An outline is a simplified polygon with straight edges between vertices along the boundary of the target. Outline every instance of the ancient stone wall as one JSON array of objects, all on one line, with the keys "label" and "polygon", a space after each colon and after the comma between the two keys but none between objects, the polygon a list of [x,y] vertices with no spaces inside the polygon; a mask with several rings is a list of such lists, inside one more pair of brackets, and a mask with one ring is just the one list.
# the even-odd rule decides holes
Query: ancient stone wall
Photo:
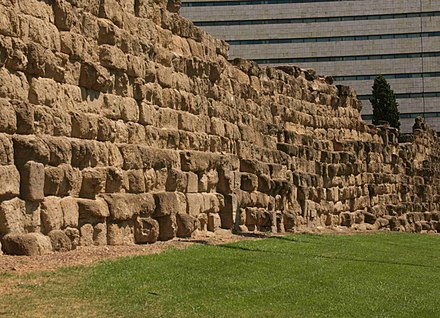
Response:
[{"label": "ancient stone wall", "polygon": [[35,254],[90,245],[147,243],[190,235],[195,231],[213,231],[222,228],[244,231],[287,231],[302,226],[345,226],[358,229],[386,228],[409,231],[439,231],[439,145],[434,133],[422,125],[411,136],[403,136],[398,144],[396,132],[385,127],[369,127],[359,118],[360,104],[351,88],[332,85],[332,79],[290,66],[264,69],[247,60],[227,61],[228,44],[213,38],[178,15],[179,2],[159,0],[0,0],[0,234],[3,252],[19,254]]}]

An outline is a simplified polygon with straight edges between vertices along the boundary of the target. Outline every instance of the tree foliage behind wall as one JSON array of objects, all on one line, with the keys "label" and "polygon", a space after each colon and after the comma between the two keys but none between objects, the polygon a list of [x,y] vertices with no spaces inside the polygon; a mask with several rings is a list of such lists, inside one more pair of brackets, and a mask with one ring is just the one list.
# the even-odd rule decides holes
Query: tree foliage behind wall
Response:
[{"label": "tree foliage behind wall", "polygon": [[378,125],[381,121],[385,121],[389,122],[390,126],[400,129],[400,113],[398,109],[398,104],[394,93],[386,79],[381,75],[377,75],[374,81],[372,95],[370,99],[373,109],[373,124]]}]

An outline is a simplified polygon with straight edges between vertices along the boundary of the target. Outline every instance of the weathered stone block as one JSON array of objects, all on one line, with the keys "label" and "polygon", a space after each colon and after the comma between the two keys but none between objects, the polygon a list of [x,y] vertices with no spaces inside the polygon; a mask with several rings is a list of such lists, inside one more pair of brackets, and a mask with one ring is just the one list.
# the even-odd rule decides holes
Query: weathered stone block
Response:
[{"label": "weathered stone block", "polygon": [[41,204],[41,214],[42,230],[44,234],[48,234],[50,231],[63,229],[62,228],[64,224],[63,211],[60,204],[60,198],[56,197],[45,197]]},{"label": "weathered stone block", "polygon": [[141,156],[139,149],[136,145],[124,145],[119,147],[119,149],[122,155],[124,161],[124,165],[123,166],[124,170],[137,169],[141,169],[143,168],[143,164]]},{"label": "weathered stone block", "polygon": [[84,139],[96,139],[98,132],[98,118],[92,115],[84,113],[72,113],[71,117],[72,123],[71,130],[72,128],[71,135],[73,137]]},{"label": "weathered stone block", "polygon": [[106,177],[105,192],[108,193],[112,193],[121,192],[129,187],[128,184],[128,180],[127,173],[121,169],[119,168],[111,167],[106,170]]},{"label": "weathered stone block", "polygon": [[166,191],[167,191],[174,192],[172,191],[186,192],[188,184],[188,175],[185,173],[177,169],[172,169],[168,171],[168,177],[166,181]]},{"label": "weathered stone block", "polygon": [[113,86],[114,78],[110,74],[108,70],[102,66],[91,63],[83,63],[81,66],[80,76],[79,81],[79,85],[86,88],[95,90],[101,92],[106,92]]},{"label": "weathered stone block", "polygon": [[148,243],[152,243],[156,242],[159,236],[159,223],[154,219],[150,217],[139,217],[135,219],[134,228],[134,232],[135,242],[139,244]]},{"label": "weathered stone block", "polygon": [[45,176],[44,169],[44,164],[30,161],[20,169],[20,195],[23,199],[31,201],[40,201],[44,199],[44,180]]},{"label": "weathered stone block", "polygon": [[54,230],[50,232],[49,232],[47,236],[49,237],[52,247],[53,251],[62,251],[62,252],[71,250],[72,248],[72,243],[70,239],[65,233],[64,231],[58,230]]},{"label": "weathered stone block", "polygon": [[176,235],[177,229],[176,216],[173,214],[169,214],[171,215],[166,215],[161,217],[157,217],[156,220],[158,221],[159,225],[159,235],[158,240],[163,241],[169,240],[175,237]]},{"label": "weathered stone block", "polygon": [[80,192],[80,196],[86,198],[93,198],[104,189],[105,183],[105,176],[106,178],[105,170],[100,170],[89,168],[82,170],[82,183]]},{"label": "weathered stone block", "polygon": [[117,221],[129,220],[136,216],[147,217],[153,214],[156,209],[156,204],[153,195],[148,193],[138,194],[126,194],[121,193],[117,194],[107,194],[102,196],[108,204],[110,213],[111,219]]},{"label": "weathered stone block", "polygon": [[104,246],[107,245],[107,224],[105,223],[97,223],[99,224],[95,224],[93,228],[93,239],[94,245],[100,246]]},{"label": "weathered stone block", "polygon": [[4,251],[8,254],[15,255],[26,255],[31,256],[47,254],[52,251],[51,241],[50,241],[49,237],[39,233],[31,233],[23,234],[12,233],[5,235],[2,239],[2,247]]},{"label": "weathered stone block", "polygon": [[187,190],[182,192],[193,193],[197,193],[198,191],[198,175],[192,172],[188,172],[186,173],[187,177]]},{"label": "weathered stone block", "polygon": [[128,191],[131,193],[142,193],[146,191],[145,182],[144,172],[141,168],[137,170],[130,170],[127,172],[128,184]]},{"label": "weathered stone block", "polygon": [[184,213],[179,213],[176,215],[177,227],[177,236],[180,237],[191,237],[192,233],[197,229],[197,219],[194,217],[188,214]]},{"label": "weathered stone block", "polygon": [[203,194],[197,193],[188,193],[186,194],[187,208],[187,213],[193,216],[196,216],[203,212],[204,204],[204,199]]},{"label": "weathered stone block", "polygon": [[126,221],[117,224],[111,223],[107,224],[107,237],[109,245],[130,245],[134,244],[135,240],[134,235],[134,226],[133,221]]},{"label": "weathered stone block", "polygon": [[39,231],[40,227],[40,207],[38,203],[28,201],[28,202],[22,200],[18,198],[13,198],[15,199],[0,202],[0,236],[9,233],[22,233]]},{"label": "weathered stone block", "polygon": [[80,227],[79,232],[80,232],[79,245],[84,246],[92,246],[93,244],[93,228],[92,224],[85,224]]},{"label": "weathered stone block", "polygon": [[0,132],[9,133],[9,134],[13,134],[16,132],[17,128],[17,120],[16,113],[14,108],[7,100],[2,98],[1,100],[0,98]]},{"label": "weathered stone block", "polygon": [[50,154],[50,150],[42,139],[38,137],[34,136],[26,136],[14,135],[13,139],[14,149],[14,158],[16,165],[21,166],[25,165],[29,161],[34,161],[38,163],[45,164],[49,163]]},{"label": "weathered stone block", "polygon": [[162,217],[168,215],[174,214],[178,212],[179,202],[178,195],[174,192],[165,192],[161,193],[155,193],[154,196],[156,204],[156,208],[155,210],[154,217]]},{"label": "weathered stone block", "polygon": [[0,164],[3,165],[13,165],[14,163],[14,151],[13,144],[11,139],[8,135],[0,133]]},{"label": "weathered stone block", "polygon": [[60,205],[63,215],[63,228],[66,227],[70,227],[74,228],[78,227],[79,215],[79,209],[78,205],[77,200],[76,198],[69,197],[65,197],[60,200]]},{"label": "weathered stone block", "polygon": [[76,247],[80,245],[80,231],[76,228],[69,228],[71,227],[64,229],[64,232],[69,238],[72,244],[72,249],[76,249]]},{"label": "weathered stone block", "polygon": [[105,200],[101,198],[97,198],[93,200],[91,199],[77,199],[77,202],[79,210],[79,218],[80,222],[96,222],[96,220],[102,220],[110,215],[109,208]]},{"label": "weathered stone block", "polygon": [[100,61],[101,65],[107,68],[112,69],[126,71],[127,69],[127,58],[125,54],[121,50],[114,46],[108,45],[101,45],[99,52]]},{"label": "weathered stone block", "polygon": [[0,198],[3,199],[11,198],[20,195],[20,175],[17,169],[13,164],[8,166],[0,166],[0,184],[2,185],[0,188]]},{"label": "weathered stone block", "polygon": [[117,1],[113,0],[104,0],[100,2],[99,9],[99,16],[103,18],[109,19],[119,27],[123,26],[123,11],[120,5]]},{"label": "weathered stone block", "polygon": [[250,192],[257,190],[258,186],[258,178],[256,175],[248,173],[242,173],[241,176],[241,189],[245,191]]}]

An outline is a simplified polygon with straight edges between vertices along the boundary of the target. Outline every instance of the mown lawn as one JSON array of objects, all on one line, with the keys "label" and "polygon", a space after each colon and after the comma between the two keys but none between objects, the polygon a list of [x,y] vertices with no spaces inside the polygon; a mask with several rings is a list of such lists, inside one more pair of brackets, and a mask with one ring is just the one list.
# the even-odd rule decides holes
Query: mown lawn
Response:
[{"label": "mown lawn", "polygon": [[0,316],[11,317],[440,317],[440,236],[390,233],[363,235],[293,235],[254,241],[245,241],[219,246],[198,246],[183,250],[169,250],[160,254],[128,258],[100,263],[93,267],[66,268],[53,273],[37,273],[21,276],[1,275],[0,279],[15,287],[0,295]]}]

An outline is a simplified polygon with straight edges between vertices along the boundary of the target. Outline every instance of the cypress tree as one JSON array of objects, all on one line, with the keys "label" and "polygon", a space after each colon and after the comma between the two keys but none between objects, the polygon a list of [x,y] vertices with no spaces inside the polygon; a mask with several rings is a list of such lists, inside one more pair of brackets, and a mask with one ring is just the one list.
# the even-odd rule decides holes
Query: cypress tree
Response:
[{"label": "cypress tree", "polygon": [[374,81],[372,95],[370,99],[373,109],[373,124],[378,125],[380,121],[385,121],[389,122],[390,126],[400,129],[400,113],[398,109],[398,104],[394,93],[386,79],[381,75],[376,76]]}]

